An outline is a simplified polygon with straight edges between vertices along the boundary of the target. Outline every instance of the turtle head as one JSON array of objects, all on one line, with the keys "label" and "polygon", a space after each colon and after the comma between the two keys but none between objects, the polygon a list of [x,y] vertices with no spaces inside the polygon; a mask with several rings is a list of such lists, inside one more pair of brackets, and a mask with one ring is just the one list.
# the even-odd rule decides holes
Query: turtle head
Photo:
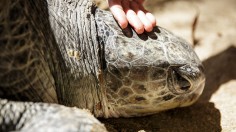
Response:
[{"label": "turtle head", "polygon": [[121,30],[110,13],[97,10],[95,18],[96,20],[98,35],[98,39],[104,53],[100,56],[103,67],[101,69],[103,77],[102,80],[103,101],[104,117],[121,117],[119,116],[127,117],[148,115],[173,108],[187,106],[193,104],[198,99],[202,92],[205,82],[205,78],[203,68],[201,62],[192,48],[187,42],[168,31],[160,27],[155,27],[153,31],[149,33],[145,33],[141,35],[137,35],[134,30],[130,28],[126,30]]}]

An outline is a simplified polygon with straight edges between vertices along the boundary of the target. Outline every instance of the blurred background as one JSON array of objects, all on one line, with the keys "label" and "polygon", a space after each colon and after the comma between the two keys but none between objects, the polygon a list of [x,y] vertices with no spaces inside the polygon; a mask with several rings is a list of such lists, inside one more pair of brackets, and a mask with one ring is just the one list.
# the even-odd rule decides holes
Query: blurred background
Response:
[{"label": "blurred background", "polygon": [[[146,9],[153,13],[157,20],[157,25],[165,28],[171,31],[177,35],[187,40],[194,48],[199,57],[202,61],[206,71],[206,84],[203,93],[198,102],[196,102],[193,106],[171,110],[147,117],[110,119],[99,119],[105,124],[109,131],[114,131],[131,132],[143,130],[147,132],[167,132],[179,132],[177,131],[186,132],[236,132],[236,0],[146,0],[145,5]],[[94,0],[100,8],[108,10],[108,6],[105,0]]]}]

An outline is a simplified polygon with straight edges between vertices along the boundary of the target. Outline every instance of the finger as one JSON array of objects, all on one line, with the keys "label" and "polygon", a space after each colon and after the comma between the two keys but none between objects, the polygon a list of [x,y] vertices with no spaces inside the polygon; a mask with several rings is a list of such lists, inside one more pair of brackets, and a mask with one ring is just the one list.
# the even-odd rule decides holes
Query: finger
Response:
[{"label": "finger", "polygon": [[149,20],[154,28],[155,25],[156,27],[156,19],[150,12],[146,12],[146,16]]},{"label": "finger", "polygon": [[145,13],[146,17],[147,19],[148,17],[148,19],[151,23],[153,27],[156,26],[156,18],[149,12],[142,6],[144,5],[140,5],[139,8]]},{"label": "finger", "polygon": [[128,25],[128,20],[127,20],[125,12],[124,12],[122,7],[121,5],[121,1],[119,0],[108,0],[108,5],[109,3],[110,10],[112,13],[114,17],[117,21],[122,29],[126,28]]},{"label": "finger", "polygon": [[153,28],[152,24],[146,16],[144,12],[143,11],[139,9],[139,5],[135,2],[131,2],[131,7],[136,13],[140,20],[143,24],[144,25],[144,29],[148,32],[151,32]]},{"label": "finger", "polygon": [[123,0],[122,3],[122,5],[126,14],[127,19],[129,22],[129,23],[134,29],[138,34],[142,34],[144,31],[144,27],[142,23],[135,12],[130,8],[130,2],[127,0]]}]

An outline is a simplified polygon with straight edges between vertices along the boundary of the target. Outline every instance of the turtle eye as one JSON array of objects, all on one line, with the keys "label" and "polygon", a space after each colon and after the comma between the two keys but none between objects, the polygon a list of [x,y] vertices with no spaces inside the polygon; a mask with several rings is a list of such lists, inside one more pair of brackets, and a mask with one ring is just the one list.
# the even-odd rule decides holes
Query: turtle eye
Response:
[{"label": "turtle eye", "polygon": [[191,88],[191,84],[190,83],[187,79],[182,76],[184,75],[181,75],[178,71],[174,70],[172,72],[172,83],[176,92],[182,94],[180,93],[184,93],[186,92]]}]

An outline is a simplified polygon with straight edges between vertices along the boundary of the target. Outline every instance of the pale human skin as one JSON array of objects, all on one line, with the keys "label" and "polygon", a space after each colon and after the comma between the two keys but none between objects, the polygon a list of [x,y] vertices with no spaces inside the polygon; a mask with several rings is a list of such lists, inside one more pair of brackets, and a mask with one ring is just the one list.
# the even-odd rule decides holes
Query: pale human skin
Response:
[{"label": "pale human skin", "polygon": [[143,7],[143,4],[144,0],[107,0],[109,5],[109,7],[114,17],[117,21],[122,29],[124,29],[130,24],[138,34],[142,34],[144,31],[148,32],[152,31],[153,27],[156,26],[156,20],[154,16]]}]

